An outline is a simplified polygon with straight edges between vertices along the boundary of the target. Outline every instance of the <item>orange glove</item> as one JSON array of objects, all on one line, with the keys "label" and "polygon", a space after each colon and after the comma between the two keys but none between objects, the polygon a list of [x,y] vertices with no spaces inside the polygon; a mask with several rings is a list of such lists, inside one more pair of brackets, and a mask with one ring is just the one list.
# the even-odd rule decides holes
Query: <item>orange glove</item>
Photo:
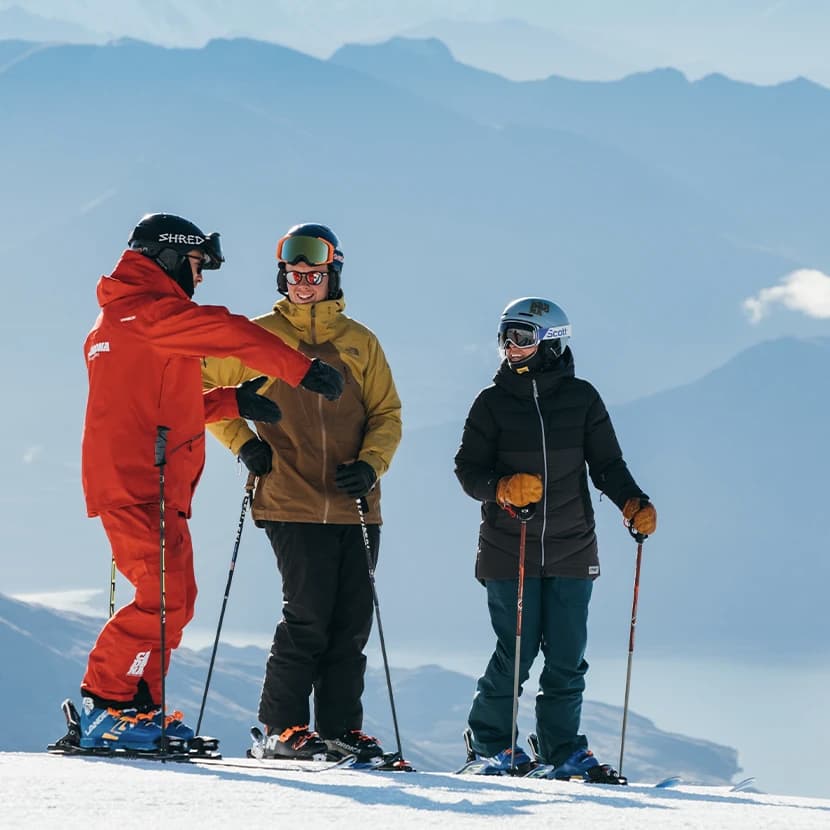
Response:
[{"label": "orange glove", "polygon": [[509,504],[519,508],[540,501],[543,493],[543,489],[541,476],[537,474],[518,473],[500,479],[497,484],[496,495],[497,502],[501,505]]},{"label": "orange glove", "polygon": [[655,507],[647,500],[641,503],[641,499],[638,497],[627,499],[623,509],[623,516],[633,529],[637,532],[646,535],[650,535],[655,532],[657,524],[657,516]]}]

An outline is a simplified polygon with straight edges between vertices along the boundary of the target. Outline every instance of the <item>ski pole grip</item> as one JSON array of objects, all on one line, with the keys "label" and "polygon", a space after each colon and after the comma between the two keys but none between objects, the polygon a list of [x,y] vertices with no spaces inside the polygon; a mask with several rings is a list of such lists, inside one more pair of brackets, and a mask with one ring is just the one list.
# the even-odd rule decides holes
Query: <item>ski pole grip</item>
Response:
[{"label": "ski pole grip", "polygon": [[535,513],[537,503],[531,503],[521,507],[507,503],[500,503],[501,508],[510,515],[511,518],[518,519],[523,523],[529,521]]},{"label": "ski pole grip", "polygon": [[163,466],[166,462],[166,453],[167,435],[170,430],[170,427],[159,425],[157,428],[157,434],[155,444],[155,466]]},{"label": "ski pole grip", "polygon": [[[627,529],[632,537],[638,544],[642,544],[648,537],[647,534],[643,534],[635,530],[631,523],[633,520],[633,515],[632,518],[627,525]],[[650,503],[648,498],[640,497],[640,510]]]},{"label": "ski pole grip", "polygon": [[521,522],[526,522],[530,520],[535,513],[536,503],[529,503],[531,504],[516,508],[516,512],[517,516]]}]

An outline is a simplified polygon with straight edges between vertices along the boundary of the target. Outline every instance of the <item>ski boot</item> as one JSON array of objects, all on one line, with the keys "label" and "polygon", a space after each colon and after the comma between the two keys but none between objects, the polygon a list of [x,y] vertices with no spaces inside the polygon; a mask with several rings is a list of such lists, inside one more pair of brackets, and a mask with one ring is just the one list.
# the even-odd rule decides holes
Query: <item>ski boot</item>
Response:
[{"label": "ski boot", "polygon": [[536,764],[518,744],[513,753],[513,748],[509,747],[490,757],[479,756],[472,744],[472,731],[468,726],[463,733],[467,754],[467,761],[457,772],[463,774],[496,775],[506,775],[525,776],[535,768]]},{"label": "ski boot", "polygon": [[80,745],[81,749],[112,748],[152,751],[158,750],[161,737],[161,729],[151,715],[143,713],[133,708],[120,709],[109,707],[100,707],[92,697],[83,697],[80,717]]},{"label": "ski boot", "polygon": [[254,743],[250,752],[251,757],[263,759],[288,759],[312,761],[326,761],[328,756],[328,748],[325,742],[321,740],[317,733],[309,730],[307,725],[299,725],[287,728],[279,732],[275,729],[267,728],[267,735],[263,735],[257,727],[253,727],[251,731]]},{"label": "ski boot", "polygon": [[627,779],[619,774],[614,768],[607,764],[600,764],[589,749],[581,749],[576,751],[560,765],[554,767],[552,777],[559,780],[568,780],[575,779],[593,783],[617,785],[627,785]]},{"label": "ski boot", "polygon": [[348,755],[354,755],[357,763],[368,763],[375,760],[382,761],[384,753],[376,738],[367,735],[359,729],[352,729],[345,732],[338,737],[324,740],[328,750],[329,760],[337,760]]}]

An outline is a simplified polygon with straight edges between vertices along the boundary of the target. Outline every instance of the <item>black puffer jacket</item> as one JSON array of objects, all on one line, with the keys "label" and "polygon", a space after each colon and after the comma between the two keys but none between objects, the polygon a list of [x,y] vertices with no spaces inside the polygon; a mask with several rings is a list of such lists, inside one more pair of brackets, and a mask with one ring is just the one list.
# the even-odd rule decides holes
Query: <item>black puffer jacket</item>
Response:
[{"label": "black puffer jacket", "polygon": [[545,492],[533,518],[528,521],[526,543],[526,577],[557,576],[592,578],[600,575],[594,517],[587,481],[586,464],[593,484],[621,508],[630,497],[646,497],[633,479],[623,459],[609,415],[596,389],[588,382],[574,377],[574,363],[570,348],[548,371],[517,374],[504,362],[494,378],[494,384],[482,390],[474,402],[466,420],[461,445],[455,457],[455,472],[466,494],[483,502],[476,570],[478,580],[517,578],[520,523],[495,502],[497,482],[501,477],[519,472],[540,474]]}]

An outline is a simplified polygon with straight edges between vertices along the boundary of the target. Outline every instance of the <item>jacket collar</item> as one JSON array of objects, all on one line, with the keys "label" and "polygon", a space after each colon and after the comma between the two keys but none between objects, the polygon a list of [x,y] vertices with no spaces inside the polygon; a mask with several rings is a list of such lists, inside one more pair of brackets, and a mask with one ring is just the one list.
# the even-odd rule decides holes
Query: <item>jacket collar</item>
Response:
[{"label": "jacket collar", "polygon": [[334,335],[342,319],[342,314],[345,308],[345,300],[342,298],[306,304],[294,304],[285,298],[278,301],[274,306],[274,312],[284,318],[295,330],[299,338],[305,342],[320,343],[329,341]]},{"label": "jacket collar", "polygon": [[536,380],[536,386],[540,397],[548,394],[560,386],[563,381],[574,376],[574,360],[570,348],[566,348],[564,355],[558,360],[554,366],[545,371],[533,371],[522,374],[517,373],[510,368],[506,360],[502,362],[494,378],[494,383],[509,393],[520,398],[533,398],[533,386],[532,381]]}]

